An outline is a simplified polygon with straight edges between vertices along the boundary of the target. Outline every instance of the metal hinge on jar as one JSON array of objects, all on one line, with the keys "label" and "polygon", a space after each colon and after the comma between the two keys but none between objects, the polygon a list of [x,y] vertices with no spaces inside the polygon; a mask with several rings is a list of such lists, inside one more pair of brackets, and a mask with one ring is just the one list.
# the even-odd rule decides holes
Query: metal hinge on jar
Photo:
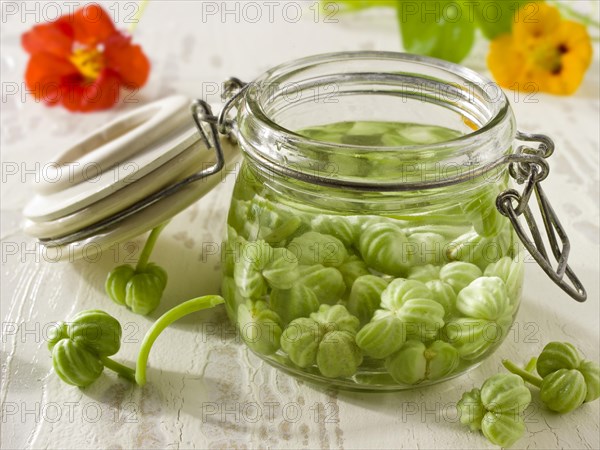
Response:
[{"label": "metal hinge on jar", "polygon": [[[548,136],[537,134],[529,134],[518,132],[517,139],[526,142],[539,144],[537,148],[526,145],[519,146],[515,153],[516,161],[510,163],[509,172],[518,184],[525,184],[522,193],[512,189],[502,192],[497,198],[496,205],[500,213],[509,218],[518,236],[534,259],[552,280],[562,289],[578,302],[586,301],[587,294],[582,284],[568,264],[568,258],[570,250],[570,241],[540,184],[543,179],[548,175],[549,167],[545,159],[552,155],[554,148],[554,143]],[[555,270],[553,266],[545,246],[542,233],[528,204],[533,192],[536,198],[552,253],[558,264]],[[519,218],[523,214],[531,233],[530,239]],[[571,283],[566,282],[565,276]]]}]

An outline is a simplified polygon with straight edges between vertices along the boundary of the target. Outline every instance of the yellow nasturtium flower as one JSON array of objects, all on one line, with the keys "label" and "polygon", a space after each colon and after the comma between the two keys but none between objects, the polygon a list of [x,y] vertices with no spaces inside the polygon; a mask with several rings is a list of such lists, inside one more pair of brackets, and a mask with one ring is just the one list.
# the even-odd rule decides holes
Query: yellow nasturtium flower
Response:
[{"label": "yellow nasturtium flower", "polygon": [[496,81],[504,88],[530,90],[533,82],[539,91],[560,95],[570,95],[577,90],[592,59],[592,47],[590,38],[584,25],[573,21],[561,19],[558,9],[543,3],[536,3],[537,8],[534,12],[522,10],[516,15],[512,33],[499,35],[491,43],[487,63]]}]

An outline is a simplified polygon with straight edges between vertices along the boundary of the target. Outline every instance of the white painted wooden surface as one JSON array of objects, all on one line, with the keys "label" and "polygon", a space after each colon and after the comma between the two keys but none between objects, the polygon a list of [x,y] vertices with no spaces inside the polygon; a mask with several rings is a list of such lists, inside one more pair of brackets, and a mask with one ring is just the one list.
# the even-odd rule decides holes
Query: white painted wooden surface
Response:
[{"label": "white painted wooden surface", "polygon": [[[588,288],[589,301],[578,305],[554,286],[534,263],[528,264],[523,305],[511,334],[495,355],[466,376],[431,388],[395,394],[374,394],[339,392],[306,385],[264,364],[237,342],[222,310],[193,315],[172,326],[157,342],[150,359],[149,384],[143,389],[133,387],[108,373],[85,391],[62,384],[53,372],[44,337],[50,323],[87,308],[101,308],[119,318],[124,328],[124,343],[116,359],[133,363],[143,334],[154,318],[180,301],[198,295],[218,292],[219,281],[218,256],[202,254],[203,246],[220,241],[234,176],[228,176],[217,190],[175,218],[156,247],[155,260],[169,271],[170,281],[160,308],[149,318],[139,317],[112,303],[103,292],[103,281],[109,269],[126,258],[132,246],[101,255],[97,261],[56,264],[34,256],[35,243],[20,232],[21,209],[31,194],[35,170],[61,148],[103,123],[116,112],[76,115],[23,100],[22,73],[27,58],[19,47],[20,33],[54,11],[29,3],[30,13],[22,17],[23,5],[17,2],[17,15],[2,14],[2,149],[1,240],[2,246],[2,324],[1,447],[11,448],[493,448],[480,434],[470,433],[458,424],[454,406],[460,394],[499,370],[502,357],[524,362],[551,340],[568,340],[578,345],[589,358],[599,360],[599,216],[598,125],[600,120],[598,50],[582,88],[573,97],[561,98],[537,94],[527,103],[522,94],[509,93],[521,130],[548,133],[556,140],[557,150],[551,161],[551,175],[544,185],[572,240],[571,264]],[[135,34],[154,64],[149,85],[132,97],[141,103],[175,92],[217,101],[214,88],[231,74],[247,80],[281,61],[319,52],[358,49],[400,50],[394,15],[376,11],[350,17],[334,16],[335,24],[313,19],[312,1],[265,4],[258,1],[262,18],[253,24],[254,13],[240,5],[240,12],[221,17],[224,7],[235,11],[234,3],[211,2],[204,12],[217,8],[216,15],[203,14],[201,2],[151,1]],[[527,412],[527,431],[515,448],[599,448],[599,401],[563,417],[542,411],[534,394],[534,404]],[[483,72],[484,44],[465,63]],[[115,2],[106,4],[119,11],[121,27],[132,6]],[[296,5],[301,5],[302,17],[295,23]]]}]

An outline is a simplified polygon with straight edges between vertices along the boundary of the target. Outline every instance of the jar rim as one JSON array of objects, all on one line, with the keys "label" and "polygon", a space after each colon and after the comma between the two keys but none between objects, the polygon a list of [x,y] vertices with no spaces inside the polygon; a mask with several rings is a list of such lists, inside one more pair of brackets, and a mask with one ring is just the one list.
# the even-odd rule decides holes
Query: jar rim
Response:
[{"label": "jar rim", "polygon": [[[307,144],[318,149],[322,153],[330,153],[342,148],[357,151],[396,154],[417,154],[424,151],[437,152],[453,148],[464,155],[471,153],[484,143],[494,141],[502,143],[494,152],[488,152],[480,162],[484,165],[499,161],[509,149],[516,132],[512,111],[507,97],[497,84],[471,69],[446,61],[430,57],[406,53],[382,51],[350,51],[320,54],[289,61],[269,69],[252,82],[244,94],[238,113],[238,134],[244,153],[259,162],[272,168],[289,162],[288,155],[281,155],[282,148],[301,148]],[[444,140],[431,144],[419,144],[388,146],[372,146],[329,142],[310,138],[288,128],[275,120],[267,110],[267,103],[273,101],[275,95],[268,95],[266,90],[285,82],[294,77],[323,65],[369,61],[387,63],[407,63],[424,69],[429,68],[463,83],[463,89],[456,88],[452,83],[423,75],[422,80],[455,88],[464,96],[465,88],[472,89],[471,97],[488,116],[473,130],[452,139]],[[375,79],[377,75],[399,77],[404,72],[374,73],[367,74]],[[498,93],[498,99],[492,99],[485,86],[493,86]],[[420,73],[406,72],[413,77],[422,75]],[[299,166],[309,162],[309,158],[299,162]],[[367,185],[364,181],[349,184]],[[498,136],[498,128],[503,128],[502,135]],[[357,76],[355,72],[347,76]]]}]

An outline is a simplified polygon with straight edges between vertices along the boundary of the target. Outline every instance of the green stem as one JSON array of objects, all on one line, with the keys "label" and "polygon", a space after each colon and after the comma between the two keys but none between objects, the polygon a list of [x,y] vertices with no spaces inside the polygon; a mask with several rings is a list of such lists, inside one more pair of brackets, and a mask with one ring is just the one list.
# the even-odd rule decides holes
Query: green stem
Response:
[{"label": "green stem", "polygon": [[115,361],[110,358],[106,357],[100,357],[101,360],[105,367],[109,368],[117,373],[121,376],[132,382],[136,382],[136,376],[134,370]]},{"label": "green stem", "polygon": [[525,371],[532,373],[533,373],[536,368],[537,361],[537,357],[532,357],[528,363],[525,367]]},{"label": "green stem", "polygon": [[138,356],[135,374],[135,378],[138,385],[143,386],[146,382],[146,369],[148,357],[151,349],[155,341],[165,328],[177,320],[189,314],[202,310],[214,307],[225,302],[222,297],[214,295],[209,295],[192,299],[180,304],[165,313],[159,318],[155,322],[145,335]]},{"label": "green stem", "polygon": [[153,249],[159,236],[162,231],[166,226],[169,222],[165,222],[152,230],[145,244],[135,269],[136,272],[144,272]]},{"label": "green stem", "polygon": [[502,363],[507,370],[521,377],[525,381],[537,387],[541,387],[542,379],[523,369],[519,367],[510,361],[508,360],[503,360]]}]

